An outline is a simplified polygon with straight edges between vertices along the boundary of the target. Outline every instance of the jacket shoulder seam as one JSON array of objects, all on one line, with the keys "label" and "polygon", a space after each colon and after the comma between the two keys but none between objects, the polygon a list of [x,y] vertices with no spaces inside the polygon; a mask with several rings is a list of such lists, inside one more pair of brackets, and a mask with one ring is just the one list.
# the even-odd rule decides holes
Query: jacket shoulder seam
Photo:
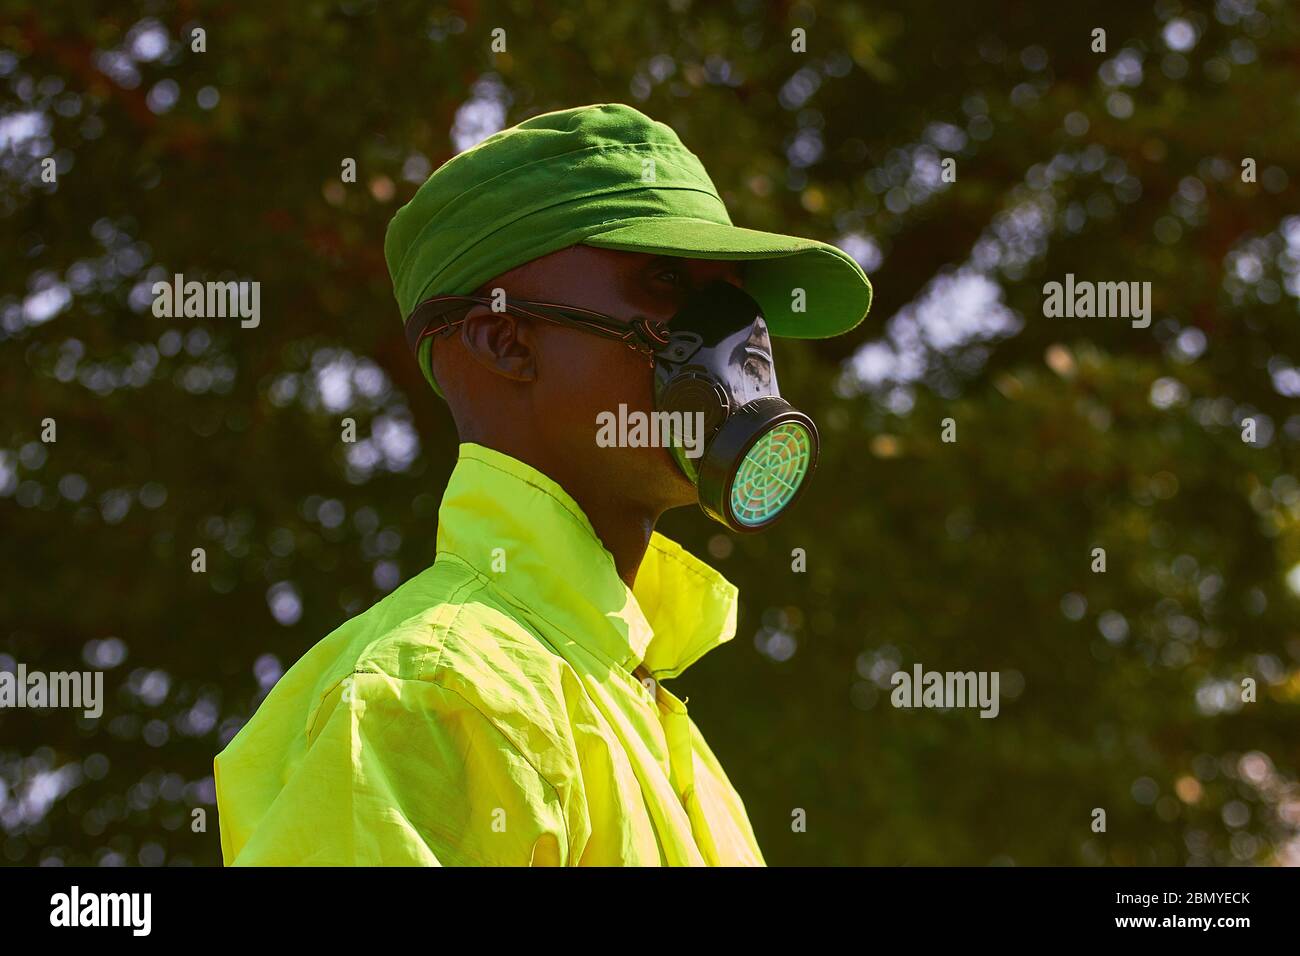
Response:
[{"label": "jacket shoulder seam", "polygon": [[568,863],[572,863],[573,853],[563,801],[557,787],[538,768],[533,760],[513,742],[498,723],[468,698],[433,675],[427,677],[407,678],[376,671],[365,671],[353,670],[348,677],[383,677],[407,683],[419,683],[426,686],[434,686],[458,698],[467,705],[495,730],[512,752],[525,762],[538,778],[551,792],[560,811],[559,815],[564,837]]}]

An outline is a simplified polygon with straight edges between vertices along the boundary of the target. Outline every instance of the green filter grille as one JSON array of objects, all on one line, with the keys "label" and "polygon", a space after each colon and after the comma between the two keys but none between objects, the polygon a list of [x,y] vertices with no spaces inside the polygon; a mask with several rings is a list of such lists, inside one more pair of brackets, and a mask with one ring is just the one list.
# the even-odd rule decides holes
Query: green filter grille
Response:
[{"label": "green filter grille", "polygon": [[790,503],[808,472],[812,445],[808,429],[796,422],[785,422],[763,435],[749,450],[736,473],[730,492],[731,510],[736,521],[745,526],[756,526],[768,522]]}]

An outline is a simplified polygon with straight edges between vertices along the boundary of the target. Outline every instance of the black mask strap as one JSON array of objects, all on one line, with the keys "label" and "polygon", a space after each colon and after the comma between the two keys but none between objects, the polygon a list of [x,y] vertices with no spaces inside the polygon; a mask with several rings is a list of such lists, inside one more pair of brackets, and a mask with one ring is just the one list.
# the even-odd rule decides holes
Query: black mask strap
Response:
[{"label": "black mask strap", "polygon": [[[533,319],[552,322],[622,342],[635,351],[651,356],[669,342],[666,323],[640,317],[624,322],[602,313],[579,308],[505,297],[505,311]],[[433,297],[420,304],[405,321],[405,333],[408,344],[417,357],[420,345],[425,338],[450,331],[462,323],[469,308],[476,304],[491,305],[500,300],[482,296],[449,296]]]}]

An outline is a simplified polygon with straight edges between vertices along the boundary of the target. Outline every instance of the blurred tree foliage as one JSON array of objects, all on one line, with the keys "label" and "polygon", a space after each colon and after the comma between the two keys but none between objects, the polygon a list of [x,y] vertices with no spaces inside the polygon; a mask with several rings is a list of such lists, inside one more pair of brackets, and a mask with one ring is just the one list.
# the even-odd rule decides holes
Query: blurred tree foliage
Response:
[{"label": "blurred tree foliage", "polygon": [[[823,423],[824,457],[810,494],[786,523],[766,535],[731,539],[696,512],[674,512],[663,526],[740,585],[743,603],[737,642],[706,657],[677,683],[743,797],[771,864],[1101,864],[1297,862],[1300,666],[1300,408],[1300,202],[1300,18],[1283,2],[1037,4],[916,0],[873,3],[347,2],[236,5],[198,0],[113,4],[0,1],[0,390],[1,668],[106,669],[106,714],[96,722],[68,711],[0,711],[0,858],[9,863],[219,863],[211,762],[281,673],[315,641],[433,561],[437,503],[457,447],[450,419],[407,355],[381,252],[386,221],[433,167],[492,130],[542,111],[599,101],[626,101],[671,124],[706,163],[739,224],[837,240],[865,264],[877,290],[870,320],[842,340],[779,344],[783,389]],[[919,662],[931,670],[999,670],[1000,716],[891,708],[889,675]],[[153,317],[148,287],[170,276],[261,281],[261,323]],[[1042,317],[1044,282],[1150,281],[1153,323]],[[342,418],[358,421],[359,443],[340,442]],[[207,573],[191,573],[191,550],[207,550]],[[791,571],[791,549],[806,549],[807,573]],[[508,53],[490,52],[493,29],[504,28]],[[57,421],[57,443],[39,441],[45,418]],[[340,181],[344,159],[356,159],[357,183]],[[192,832],[193,809],[207,809],[207,832]],[[1092,831],[1093,808],[1107,810],[1107,832]],[[1241,702],[1245,677],[1257,681],[1257,701]]]}]

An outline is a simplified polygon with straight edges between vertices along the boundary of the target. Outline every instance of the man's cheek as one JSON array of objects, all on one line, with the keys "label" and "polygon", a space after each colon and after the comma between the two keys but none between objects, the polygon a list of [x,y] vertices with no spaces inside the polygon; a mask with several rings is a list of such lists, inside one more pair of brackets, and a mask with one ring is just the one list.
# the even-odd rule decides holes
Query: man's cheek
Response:
[{"label": "man's cheek", "polygon": [[602,370],[601,393],[603,397],[602,408],[617,412],[621,404],[628,410],[649,413],[655,410],[653,368],[645,361],[627,349],[623,349],[624,355],[620,355],[617,361],[606,364]]}]

